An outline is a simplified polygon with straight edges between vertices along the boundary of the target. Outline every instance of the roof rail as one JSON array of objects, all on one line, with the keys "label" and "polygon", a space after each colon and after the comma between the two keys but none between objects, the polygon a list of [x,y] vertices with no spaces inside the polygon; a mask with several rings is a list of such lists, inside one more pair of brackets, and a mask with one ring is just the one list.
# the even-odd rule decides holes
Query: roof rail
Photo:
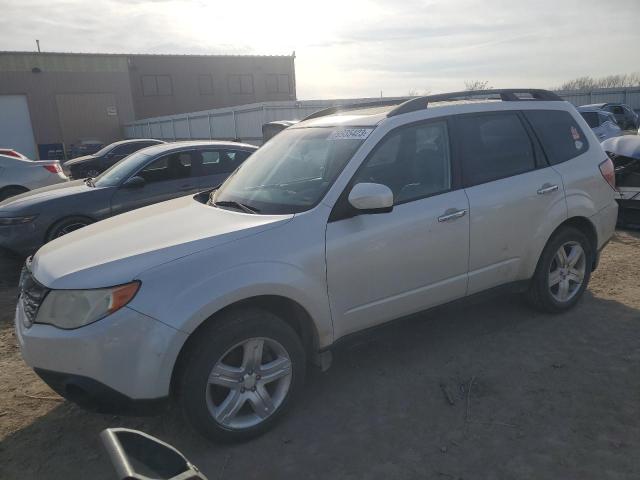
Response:
[{"label": "roof rail", "polygon": [[331,115],[340,112],[352,110],[356,110],[362,108],[366,108],[386,106],[391,106],[406,103],[409,98],[407,97],[401,97],[401,98],[390,100],[382,100],[367,102],[342,105],[334,106],[319,110],[305,117],[300,121],[305,121],[311,119]]},{"label": "roof rail", "polygon": [[[491,89],[489,90],[480,90],[464,91],[433,95],[414,98],[408,100],[390,111],[386,117],[390,117],[415,111],[426,109],[430,102],[461,100],[469,99],[473,97],[484,96],[488,97],[493,96],[498,96],[501,101],[528,101],[532,100],[549,101],[564,101],[561,97],[550,91],[542,89]],[[530,98],[519,98],[517,94],[523,94],[530,95]]]}]

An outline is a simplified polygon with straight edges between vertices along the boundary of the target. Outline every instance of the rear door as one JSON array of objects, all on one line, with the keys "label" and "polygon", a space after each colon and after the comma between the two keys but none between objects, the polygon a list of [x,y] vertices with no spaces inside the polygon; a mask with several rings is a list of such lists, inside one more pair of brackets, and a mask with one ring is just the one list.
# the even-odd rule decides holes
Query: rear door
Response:
[{"label": "rear door", "polygon": [[117,190],[112,198],[112,214],[116,214],[174,198],[199,191],[199,178],[196,173],[199,167],[200,157],[198,151],[191,151],[175,152],[156,158],[135,174],[145,179],[145,183],[143,186],[128,188],[121,185]]},{"label": "rear door", "polygon": [[248,158],[252,152],[248,151],[222,148],[213,148],[200,151],[201,159],[201,165],[197,173],[198,177],[198,183],[201,190],[212,188],[219,185],[240,165]]},{"label": "rear door", "polygon": [[469,200],[470,212],[469,295],[508,282],[524,279],[523,267],[534,245],[544,245],[549,235],[549,227],[558,217],[567,218],[561,177],[555,170],[547,165],[540,148],[520,113],[515,111],[494,112],[455,116],[454,138],[462,171],[462,180]]}]

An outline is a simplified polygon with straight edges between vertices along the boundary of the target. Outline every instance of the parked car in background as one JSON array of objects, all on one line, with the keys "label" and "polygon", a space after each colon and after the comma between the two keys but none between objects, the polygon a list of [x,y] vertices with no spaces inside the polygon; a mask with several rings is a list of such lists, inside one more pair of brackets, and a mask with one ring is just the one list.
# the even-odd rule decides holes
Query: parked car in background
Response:
[{"label": "parked car in background", "polygon": [[299,120],[281,120],[277,121],[274,121],[263,124],[262,128],[263,138],[263,143],[265,143],[283,130],[299,122]]},{"label": "parked car in background", "polygon": [[615,116],[610,112],[593,107],[585,106],[576,108],[578,111],[589,125],[600,141],[610,138],[622,135],[623,133],[622,129],[618,126]]},{"label": "parked car in background", "polygon": [[620,103],[599,103],[597,104],[584,105],[583,107],[589,107],[606,111],[612,113],[615,117],[618,124],[623,130],[636,130],[640,125],[640,120],[637,113],[628,105]]},{"label": "parked car in background", "polygon": [[355,106],[318,112],[272,138],[210,195],[187,196],[108,219],[46,244],[24,267],[15,321],[16,335],[25,361],[58,393],[88,408],[114,412],[119,409],[150,413],[174,395],[191,425],[208,438],[221,441],[245,440],[265,432],[281,417],[302,387],[308,360],[328,369],[331,348],[338,339],[391,320],[500,286],[526,292],[531,305],[548,312],[564,312],[575,306],[585,291],[602,249],[613,235],[617,213],[612,162],[575,108],[551,92],[536,89],[462,92],[414,98],[400,104],[374,108]]},{"label": "parked car in background", "polygon": [[48,160],[38,161],[0,154],[0,201],[45,186],[65,183],[69,181],[57,160]]},{"label": "parked car in background", "polygon": [[71,145],[68,155],[71,159],[86,155],[92,154],[104,147],[104,142],[99,140],[91,139],[83,139],[79,143]]},{"label": "parked car in background", "polygon": [[13,149],[1,148],[0,149],[0,155],[3,155],[22,159],[26,160],[30,159],[28,157],[20,153]]},{"label": "parked car in background", "polygon": [[[121,213],[155,203],[207,189],[217,186],[250,155],[258,148],[251,145],[227,142],[203,141],[193,141],[157,145],[135,152],[94,179],[78,180],[37,190],[0,202],[0,246],[19,254],[26,255],[33,252],[44,243],[102,219]],[[182,228],[179,223],[164,226],[169,230]]]},{"label": "parked car in background", "polygon": [[627,135],[607,140],[601,144],[603,148],[614,162],[616,178],[616,185],[619,193],[617,201],[619,205],[618,226],[640,228],[640,136]]},{"label": "parked car in background", "polygon": [[106,146],[95,153],[75,158],[64,163],[64,169],[68,172],[70,177],[74,179],[80,179],[90,177],[95,177],[112,166],[116,163],[132,153],[144,148],[154,145],[167,143],[161,140],[151,139],[133,139],[116,142]]}]

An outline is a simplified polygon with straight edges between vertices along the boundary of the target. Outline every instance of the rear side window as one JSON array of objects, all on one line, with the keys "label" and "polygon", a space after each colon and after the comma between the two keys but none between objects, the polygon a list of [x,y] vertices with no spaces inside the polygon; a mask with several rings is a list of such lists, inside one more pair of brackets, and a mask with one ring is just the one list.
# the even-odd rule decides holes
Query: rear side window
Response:
[{"label": "rear side window", "polygon": [[565,111],[554,111],[533,110],[524,112],[525,116],[532,125],[542,144],[550,164],[555,165],[571,159],[587,151],[588,149],[588,143],[582,130],[570,114]]},{"label": "rear side window", "polygon": [[580,112],[581,115],[585,120],[589,126],[589,127],[593,128],[598,127],[600,123],[598,117],[598,113],[596,112]]},{"label": "rear side window", "polygon": [[212,175],[224,173],[232,173],[250,154],[251,152],[227,150],[209,150],[200,152],[202,159],[201,175]]},{"label": "rear side window", "polygon": [[513,112],[506,112],[497,114],[484,114],[460,117],[456,119],[457,140],[462,167],[463,182],[465,186],[471,186],[526,172],[535,169],[535,156],[531,140],[517,113]]}]

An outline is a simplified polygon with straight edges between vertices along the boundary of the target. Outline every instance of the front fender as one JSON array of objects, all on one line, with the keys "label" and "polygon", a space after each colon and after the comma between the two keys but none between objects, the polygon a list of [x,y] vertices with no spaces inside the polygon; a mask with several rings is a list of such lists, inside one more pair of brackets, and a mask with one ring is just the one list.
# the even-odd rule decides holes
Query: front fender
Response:
[{"label": "front fender", "polygon": [[307,311],[314,322],[320,348],[330,345],[333,338],[333,330],[324,274],[324,270],[311,269],[311,274],[293,264],[277,261],[260,261],[236,265],[230,268],[219,270],[209,262],[202,260],[198,254],[171,263],[171,276],[169,280],[161,271],[163,265],[144,273],[141,278],[143,286],[139,294],[129,306],[183,332],[190,334],[207,319],[220,310],[237,302],[254,297],[266,295],[283,297],[294,301]]}]

